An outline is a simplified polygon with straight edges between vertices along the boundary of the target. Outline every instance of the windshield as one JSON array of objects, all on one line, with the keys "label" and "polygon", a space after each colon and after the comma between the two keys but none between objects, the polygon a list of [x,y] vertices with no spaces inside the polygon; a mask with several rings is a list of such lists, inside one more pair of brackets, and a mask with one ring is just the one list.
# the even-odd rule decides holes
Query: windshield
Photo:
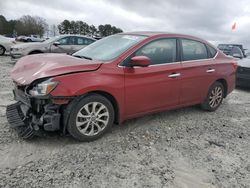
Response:
[{"label": "windshield", "polygon": [[93,43],[82,49],[73,54],[73,56],[81,57],[84,58],[97,60],[106,61],[112,60],[120,55],[128,49],[136,44],[146,38],[146,36],[132,35],[123,35],[117,34],[119,35],[113,35],[105,38]]}]

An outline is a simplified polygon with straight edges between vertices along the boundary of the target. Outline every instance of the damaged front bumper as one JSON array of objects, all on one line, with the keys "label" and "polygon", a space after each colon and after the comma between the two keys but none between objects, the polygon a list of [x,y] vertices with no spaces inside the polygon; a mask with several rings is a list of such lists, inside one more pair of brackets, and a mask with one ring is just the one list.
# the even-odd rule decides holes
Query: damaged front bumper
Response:
[{"label": "damaged front bumper", "polygon": [[21,89],[16,89],[13,91],[14,95],[14,99],[19,102],[12,104],[7,106],[6,113],[7,119],[11,127],[16,129],[20,137],[25,138],[30,138],[42,131],[55,131],[60,130],[61,113],[60,112],[61,105],[53,104],[51,98],[37,98],[31,97],[26,94]]}]

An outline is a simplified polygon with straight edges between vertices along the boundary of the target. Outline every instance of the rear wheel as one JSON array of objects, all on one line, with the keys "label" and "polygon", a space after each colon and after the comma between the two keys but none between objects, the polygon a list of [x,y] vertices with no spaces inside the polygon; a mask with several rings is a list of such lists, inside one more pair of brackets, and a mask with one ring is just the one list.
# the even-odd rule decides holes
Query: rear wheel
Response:
[{"label": "rear wheel", "polygon": [[104,97],[100,95],[96,94],[92,94],[83,98],[77,103],[75,107],[73,107],[70,113],[67,128],[70,134],[75,138],[81,141],[90,141],[95,140],[99,138],[106,132],[110,129],[113,124],[114,120],[114,109],[110,101]]},{"label": "rear wheel", "polygon": [[3,46],[0,46],[0,55],[4,55],[4,54],[6,50]]},{"label": "rear wheel", "polygon": [[215,111],[221,104],[223,100],[225,90],[223,84],[219,82],[215,82],[210,88],[206,99],[204,103],[201,105],[202,109],[209,111]]}]

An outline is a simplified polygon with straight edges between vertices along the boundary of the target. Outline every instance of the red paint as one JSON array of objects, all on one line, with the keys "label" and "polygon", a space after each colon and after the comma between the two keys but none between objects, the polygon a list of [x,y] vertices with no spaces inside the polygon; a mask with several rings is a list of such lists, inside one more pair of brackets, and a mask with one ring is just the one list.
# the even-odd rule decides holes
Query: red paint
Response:
[{"label": "red paint", "polygon": [[14,67],[11,72],[11,76],[14,81],[22,85],[27,85],[39,78],[55,76],[57,75],[70,73],[80,71],[92,71],[98,69],[102,63],[97,61],[93,62],[89,60],[84,59],[80,59],[75,57],[64,54],[55,54],[51,53],[53,54],[41,54],[25,56],[18,61]]},{"label": "red paint", "polygon": [[[208,44],[206,41],[191,36],[172,34],[143,32],[145,33],[125,33],[128,34],[141,34],[149,36],[147,38],[121,55],[121,56],[110,62],[91,61],[63,55],[30,56],[22,59],[15,67],[12,72],[12,77],[16,83],[22,84],[17,79],[24,76],[27,85],[37,78],[53,76],[53,79],[59,81],[58,85],[50,94],[56,97],[79,96],[90,92],[94,92],[98,91],[105,92],[113,96],[117,102],[119,109],[119,117],[121,122],[127,119],[150,113],[182,107],[202,103],[205,99],[207,95],[209,87],[217,80],[222,80],[226,82],[228,87],[227,93],[229,93],[235,88],[235,63],[233,59],[226,56],[219,51],[216,57],[211,59],[167,64],[163,64],[158,66],[136,67],[124,67],[120,65],[126,58],[142,46],[150,41],[161,38],[167,38],[169,37],[193,39]],[[138,57],[133,60],[143,62],[142,65],[146,65],[148,60]],[[181,76],[174,78],[169,77],[169,75],[179,73]],[[34,76],[30,76],[41,69],[44,71]],[[210,69],[215,69],[215,72],[209,73],[205,72]],[[22,69],[27,69],[24,75]],[[45,69],[43,63],[46,64]]]},{"label": "red paint", "polygon": [[131,65],[134,66],[146,67],[150,65],[150,63],[151,63],[149,58],[145,56],[138,56],[131,58]]}]

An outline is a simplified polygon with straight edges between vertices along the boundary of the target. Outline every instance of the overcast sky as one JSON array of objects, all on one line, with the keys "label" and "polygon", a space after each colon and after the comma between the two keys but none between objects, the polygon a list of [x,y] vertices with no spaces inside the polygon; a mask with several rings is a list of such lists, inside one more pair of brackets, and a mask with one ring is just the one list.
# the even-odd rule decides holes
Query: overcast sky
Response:
[{"label": "overcast sky", "polygon": [[[80,20],[96,25],[108,23],[119,27],[125,31],[161,31],[174,32],[194,35],[210,41],[215,44],[223,42],[224,43],[234,42],[242,43],[250,49],[250,0],[164,0],[87,0],[4,0],[0,0],[0,14],[4,15],[7,19],[16,19],[27,14],[36,16],[40,16],[46,19],[49,24],[57,24],[65,19],[74,20]],[[236,30],[232,32],[231,28],[234,22],[236,22]]]}]

